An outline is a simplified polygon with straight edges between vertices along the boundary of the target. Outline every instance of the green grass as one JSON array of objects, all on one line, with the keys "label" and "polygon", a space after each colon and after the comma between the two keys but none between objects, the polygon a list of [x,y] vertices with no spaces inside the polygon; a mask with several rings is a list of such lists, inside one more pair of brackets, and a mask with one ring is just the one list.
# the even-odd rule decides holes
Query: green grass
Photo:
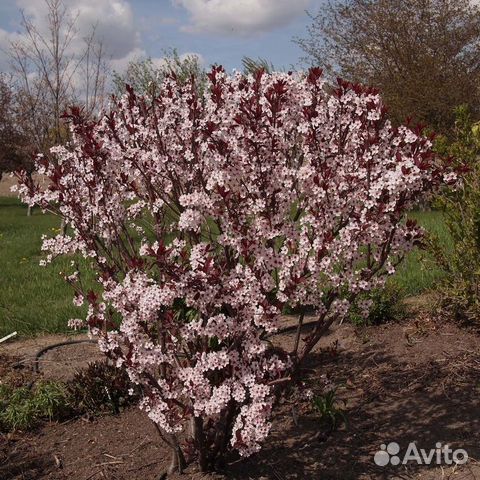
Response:
[{"label": "green grass", "polygon": [[[15,199],[0,197],[0,337],[17,330],[20,335],[32,335],[40,333],[52,333],[69,331],[67,325],[68,318],[84,318],[85,312],[72,304],[73,293],[71,287],[60,277],[59,272],[68,270],[70,260],[65,258],[59,259],[47,267],[39,267],[39,260],[43,257],[40,250],[42,234],[52,235],[59,230],[60,220],[55,216],[42,213],[36,208],[31,217],[27,217],[25,206]],[[414,250],[399,268],[392,280],[400,287],[405,296],[415,295],[431,287],[442,277],[442,273],[433,263],[424,252]],[[417,219],[419,223],[429,231],[436,234],[448,246],[449,239],[441,213],[434,211],[412,213],[411,217]],[[87,263],[82,262],[84,269]]]},{"label": "green grass", "polygon": [[[435,284],[443,277],[444,273],[435,264],[432,258],[427,252],[418,249],[414,249],[408,256],[400,266],[392,279],[395,284],[399,286],[405,296],[417,295],[423,291],[433,288]],[[442,212],[436,211],[419,211],[410,213],[409,217],[415,220],[430,233],[438,237],[441,243],[448,249],[451,244],[451,240],[443,218]]]},{"label": "green grass", "polygon": [[59,272],[68,270],[70,261],[66,259],[60,259],[46,267],[39,267],[39,260],[43,257],[40,250],[42,234],[53,235],[58,229],[61,221],[55,216],[41,213],[40,209],[34,209],[32,216],[28,218],[26,214],[27,208],[16,199],[0,197],[0,337],[17,330],[20,335],[30,335],[39,333],[68,331],[67,322],[69,318],[80,318],[85,315],[82,310],[74,306],[72,302],[73,293],[71,287],[60,277]]}]

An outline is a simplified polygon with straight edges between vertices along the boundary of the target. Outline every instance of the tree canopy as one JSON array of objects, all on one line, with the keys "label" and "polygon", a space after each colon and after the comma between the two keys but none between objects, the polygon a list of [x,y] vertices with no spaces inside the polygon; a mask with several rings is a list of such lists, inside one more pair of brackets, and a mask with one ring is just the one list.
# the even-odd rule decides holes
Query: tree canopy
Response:
[{"label": "tree canopy", "polygon": [[304,61],[323,67],[331,76],[337,76],[379,87],[395,121],[400,122],[411,116],[415,119],[441,131],[448,131],[454,125],[454,108],[461,104],[468,104],[474,114],[478,116],[480,56],[480,8],[467,0],[341,0],[337,2],[331,1],[315,15],[310,14],[312,22],[305,37],[295,39],[305,53]]}]

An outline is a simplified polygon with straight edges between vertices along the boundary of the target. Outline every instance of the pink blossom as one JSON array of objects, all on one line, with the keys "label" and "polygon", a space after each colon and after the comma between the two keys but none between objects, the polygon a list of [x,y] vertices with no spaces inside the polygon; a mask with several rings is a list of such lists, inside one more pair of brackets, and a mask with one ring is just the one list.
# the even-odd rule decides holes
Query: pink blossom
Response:
[{"label": "pink blossom", "polygon": [[[401,258],[421,239],[422,230],[411,221],[403,222],[407,210],[445,183],[456,180],[454,172],[433,154],[431,141],[418,129],[392,126],[379,95],[371,89],[339,81],[337,88],[326,90],[320,71],[227,76],[220,67],[214,67],[202,97],[193,79],[186,85],[167,77],[153,103],[137,96],[130,88],[98,121],[85,120],[78,108],[71,111],[72,144],[52,149],[52,156],[38,158],[39,167],[50,179],[50,188],[43,191],[20,172],[19,192],[24,201],[61,214],[69,226],[69,234],[42,240],[47,262],[61,255],[79,254],[93,264],[98,276],[98,293],[83,290],[81,280],[70,278],[77,290],[75,304],[88,303],[87,322],[92,335],[98,335],[100,347],[119,366],[124,366],[133,382],[143,385],[144,398],[141,406],[167,435],[184,430],[191,419],[216,428],[217,441],[248,455],[257,451],[270,430],[270,418],[277,388],[318,342],[325,325],[345,317],[357,294],[381,286]],[[319,322],[296,352],[272,352],[264,335],[276,332],[283,307],[313,306]],[[229,438],[220,437],[226,423]],[[361,311],[366,314],[370,304],[363,302]]]}]

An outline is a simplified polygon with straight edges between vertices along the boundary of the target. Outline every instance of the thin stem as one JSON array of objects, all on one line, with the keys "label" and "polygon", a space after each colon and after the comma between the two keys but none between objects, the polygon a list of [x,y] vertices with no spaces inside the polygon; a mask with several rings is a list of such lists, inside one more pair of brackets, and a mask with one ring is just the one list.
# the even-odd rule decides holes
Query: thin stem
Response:
[{"label": "thin stem", "polygon": [[292,356],[297,356],[299,344],[301,333],[301,329],[303,324],[304,318],[304,312],[302,311],[299,317],[298,325],[296,333],[294,348],[292,352]]},{"label": "thin stem", "polygon": [[193,417],[194,440],[198,452],[199,458],[198,460],[201,471],[204,472],[208,471],[208,461],[206,449],[205,444],[205,436],[203,426],[203,420],[199,417]]}]

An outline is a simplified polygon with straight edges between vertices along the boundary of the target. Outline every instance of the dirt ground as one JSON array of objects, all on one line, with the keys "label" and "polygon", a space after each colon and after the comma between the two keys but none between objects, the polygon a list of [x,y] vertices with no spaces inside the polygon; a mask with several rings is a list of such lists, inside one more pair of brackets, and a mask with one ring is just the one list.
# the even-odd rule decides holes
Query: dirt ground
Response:
[{"label": "dirt ground", "polygon": [[[72,343],[64,345],[57,346],[48,350],[38,358],[38,365],[37,370],[44,380],[60,380],[64,381],[72,378],[75,373],[88,365],[88,363],[96,360],[100,360],[104,358],[94,343]],[[17,370],[22,370],[20,367],[27,369],[33,369],[38,352],[45,348],[64,343],[77,342],[82,342],[88,339],[86,335],[46,335],[42,336],[16,341],[3,345],[0,344],[0,354],[9,355],[18,359],[19,364]]]},{"label": "dirt ground", "polygon": [[[404,322],[357,329],[350,325],[337,326],[324,338],[307,367],[307,381],[313,390],[320,390],[327,382],[335,386],[349,422],[331,434],[322,428],[308,403],[292,399],[281,404],[273,420],[272,433],[260,453],[243,461],[233,460],[223,474],[205,476],[190,468],[182,478],[224,478],[238,480],[258,480],[320,479],[324,480],[451,479],[480,479],[480,401],[480,339],[477,333],[419,312]],[[76,419],[62,424],[54,423],[46,424],[31,433],[16,433],[0,437],[0,479],[5,480],[101,480],[158,480],[168,463],[168,452],[159,442],[155,430],[144,414],[134,408],[118,416],[104,416],[94,420]],[[428,451],[438,442],[466,450],[469,456],[468,464],[454,468],[448,465],[420,465],[411,461],[405,465],[378,467],[372,459],[381,445],[396,441],[404,453],[410,441]],[[48,353],[41,365],[42,374],[51,378],[65,378],[85,362],[85,356],[96,355],[94,345],[83,344],[64,347]],[[39,346],[63,339],[51,338],[12,343],[0,349],[0,353],[21,358],[27,366]],[[293,343],[293,334],[274,338],[274,343]]]}]

